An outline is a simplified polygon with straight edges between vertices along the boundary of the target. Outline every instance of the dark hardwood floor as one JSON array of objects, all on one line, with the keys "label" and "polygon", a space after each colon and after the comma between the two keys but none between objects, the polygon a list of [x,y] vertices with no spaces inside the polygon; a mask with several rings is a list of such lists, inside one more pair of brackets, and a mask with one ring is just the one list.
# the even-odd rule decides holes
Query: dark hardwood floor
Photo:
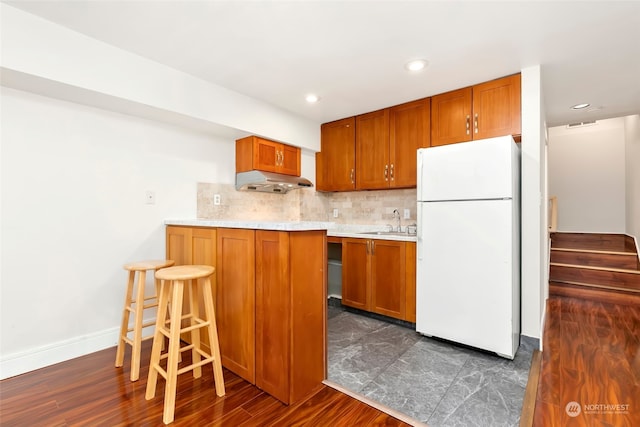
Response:
[{"label": "dark hardwood floor", "polygon": [[[130,347],[127,351],[124,368],[114,368],[115,347],[11,378],[0,381],[0,423],[3,427],[18,426],[161,426],[164,395],[164,381],[160,379],[155,399],[145,401],[145,391],[151,342],[143,343],[143,353],[139,382],[129,382]],[[216,397],[211,366],[206,366],[200,379],[193,379],[191,372],[179,376],[174,426],[406,426],[410,425],[325,385],[320,385],[317,391],[295,405],[286,406],[229,371],[224,369],[226,395],[222,398]],[[187,353],[182,357],[190,357]]]},{"label": "dark hardwood floor", "polygon": [[631,304],[615,304],[587,299],[553,296],[548,299],[544,334],[541,370],[538,386],[533,425],[538,427],[593,426],[640,426],[640,306]]}]

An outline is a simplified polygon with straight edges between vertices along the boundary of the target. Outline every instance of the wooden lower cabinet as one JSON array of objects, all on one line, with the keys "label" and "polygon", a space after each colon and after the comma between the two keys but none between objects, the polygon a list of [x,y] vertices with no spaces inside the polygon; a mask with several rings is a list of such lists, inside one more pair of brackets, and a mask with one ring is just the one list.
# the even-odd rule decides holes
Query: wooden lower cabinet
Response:
[{"label": "wooden lower cabinet", "polygon": [[223,366],[255,385],[255,329],[256,325],[255,312],[255,231],[247,229],[218,228],[217,243],[217,288],[215,294],[216,319],[220,344],[221,356]]},{"label": "wooden lower cabinet", "polygon": [[[166,231],[166,258],[175,261],[175,265],[207,265],[216,267],[216,254],[217,250],[216,233],[216,228],[205,228],[181,226],[167,226]],[[205,350],[209,351],[209,340],[207,334],[201,334],[201,342]],[[200,301],[199,313],[201,317],[205,318],[204,302]],[[211,279],[212,290],[215,295],[217,273]],[[190,336],[188,332],[182,335],[182,340],[190,341]],[[188,304],[188,298],[184,298],[183,307]],[[183,327],[188,326],[184,323]]]},{"label": "wooden lower cabinet", "polygon": [[369,249],[371,240],[355,238],[342,238],[342,304],[362,310],[370,311],[370,281],[369,277],[370,265]]},{"label": "wooden lower cabinet", "polygon": [[406,288],[405,316],[404,320],[412,323],[416,323],[416,242],[406,242],[406,263],[405,272],[406,282],[405,286]]},{"label": "wooden lower cabinet", "polygon": [[342,238],[342,304],[352,307],[407,321],[415,322],[415,243],[399,241],[351,238]]},{"label": "wooden lower cabinet", "polygon": [[408,320],[415,317],[415,271],[415,243],[391,240],[359,239],[343,238],[342,243],[342,304],[362,310],[369,311],[398,319]]},{"label": "wooden lower cabinet", "polygon": [[326,234],[322,231],[288,232],[264,231],[257,230],[256,238],[256,386],[287,404],[298,401],[321,383],[326,376],[325,362],[326,358]]},{"label": "wooden lower cabinet", "polygon": [[217,268],[214,294],[217,325],[223,366],[287,404],[296,402],[318,387],[326,377],[326,326],[327,240],[325,231],[304,231],[288,232],[245,229],[180,227],[167,226],[167,255],[180,260],[180,264],[214,262]]}]

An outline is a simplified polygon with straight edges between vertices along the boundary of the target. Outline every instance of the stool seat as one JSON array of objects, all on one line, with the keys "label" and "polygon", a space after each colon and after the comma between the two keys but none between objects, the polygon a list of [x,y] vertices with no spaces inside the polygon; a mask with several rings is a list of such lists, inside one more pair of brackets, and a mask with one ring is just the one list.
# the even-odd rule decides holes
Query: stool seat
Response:
[{"label": "stool seat", "polygon": [[164,268],[156,272],[155,277],[161,280],[190,280],[197,279],[209,276],[213,274],[215,270],[215,268],[211,266],[201,265],[182,265],[180,266],[176,266],[169,268]]},{"label": "stool seat", "polygon": [[172,260],[144,260],[146,261],[141,261],[124,264],[123,269],[130,271],[140,271],[157,270],[168,267],[172,266],[176,263]]},{"label": "stool seat", "polygon": [[[157,382],[159,374],[166,380],[164,398],[163,421],[167,425],[174,420],[177,380],[177,375],[193,370],[193,378],[199,378],[202,374],[201,366],[212,363],[216,394],[221,397],[225,395],[225,388],[221,362],[212,289],[210,277],[215,273],[215,267],[205,265],[183,265],[161,269],[155,272],[155,278],[161,281],[158,311],[152,348],[145,398],[150,401],[155,395]],[[191,350],[191,365],[180,367],[180,353]],[[209,352],[201,345],[200,328],[205,328],[209,342]],[[181,336],[184,332],[190,335],[190,344],[181,346]],[[168,340],[168,350],[166,354],[161,354],[161,347],[166,336]],[[203,298],[205,317],[200,317],[200,298]],[[166,369],[159,363],[166,358]],[[166,320],[168,310],[171,318]]]},{"label": "stool seat", "polygon": [[[124,264],[123,268],[129,272],[121,325],[117,346],[115,366],[122,367],[124,363],[124,356],[126,344],[130,345],[132,349],[130,380],[135,381],[139,379],[139,371],[141,347],[141,341],[154,337],[151,335],[142,337],[143,329],[154,325],[156,321],[143,323],[143,311],[157,306],[160,289],[159,279],[155,279],[155,295],[145,295],[146,271],[153,271],[172,266],[175,262],[171,260],[162,259],[160,260],[148,260]],[[130,316],[133,315],[133,325],[129,327]],[[138,276],[137,285],[135,278],[136,272]],[[130,331],[134,337],[129,338]]]}]

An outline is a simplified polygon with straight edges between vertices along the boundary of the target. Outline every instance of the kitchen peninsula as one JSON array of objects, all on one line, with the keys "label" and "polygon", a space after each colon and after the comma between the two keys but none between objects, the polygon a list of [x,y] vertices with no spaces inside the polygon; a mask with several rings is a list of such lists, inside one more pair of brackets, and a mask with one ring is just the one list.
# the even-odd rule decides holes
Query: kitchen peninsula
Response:
[{"label": "kitchen peninsula", "polygon": [[216,316],[223,366],[286,404],[295,403],[319,386],[326,377],[326,327],[327,223],[303,222],[216,221],[210,220],[166,220],[166,256],[178,264],[202,264],[217,267],[213,282]]}]

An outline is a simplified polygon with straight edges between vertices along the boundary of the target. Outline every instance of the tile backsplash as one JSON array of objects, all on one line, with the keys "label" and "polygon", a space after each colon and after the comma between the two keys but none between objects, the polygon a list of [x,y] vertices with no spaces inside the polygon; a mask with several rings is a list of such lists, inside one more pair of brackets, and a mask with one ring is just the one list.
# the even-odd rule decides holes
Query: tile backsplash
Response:
[{"label": "tile backsplash", "polygon": [[[241,191],[237,191],[233,184],[198,183],[197,194],[197,217],[201,219],[234,220],[295,221],[327,221],[342,224],[381,225],[394,224],[393,210],[398,209],[403,218],[402,225],[416,223],[416,189],[407,189],[326,193],[318,192],[313,189],[305,189],[293,190],[286,194],[275,194]],[[221,205],[213,205],[213,194],[221,195]],[[404,209],[409,209],[411,219],[404,219]],[[333,209],[338,209],[338,218],[333,217]]]}]

